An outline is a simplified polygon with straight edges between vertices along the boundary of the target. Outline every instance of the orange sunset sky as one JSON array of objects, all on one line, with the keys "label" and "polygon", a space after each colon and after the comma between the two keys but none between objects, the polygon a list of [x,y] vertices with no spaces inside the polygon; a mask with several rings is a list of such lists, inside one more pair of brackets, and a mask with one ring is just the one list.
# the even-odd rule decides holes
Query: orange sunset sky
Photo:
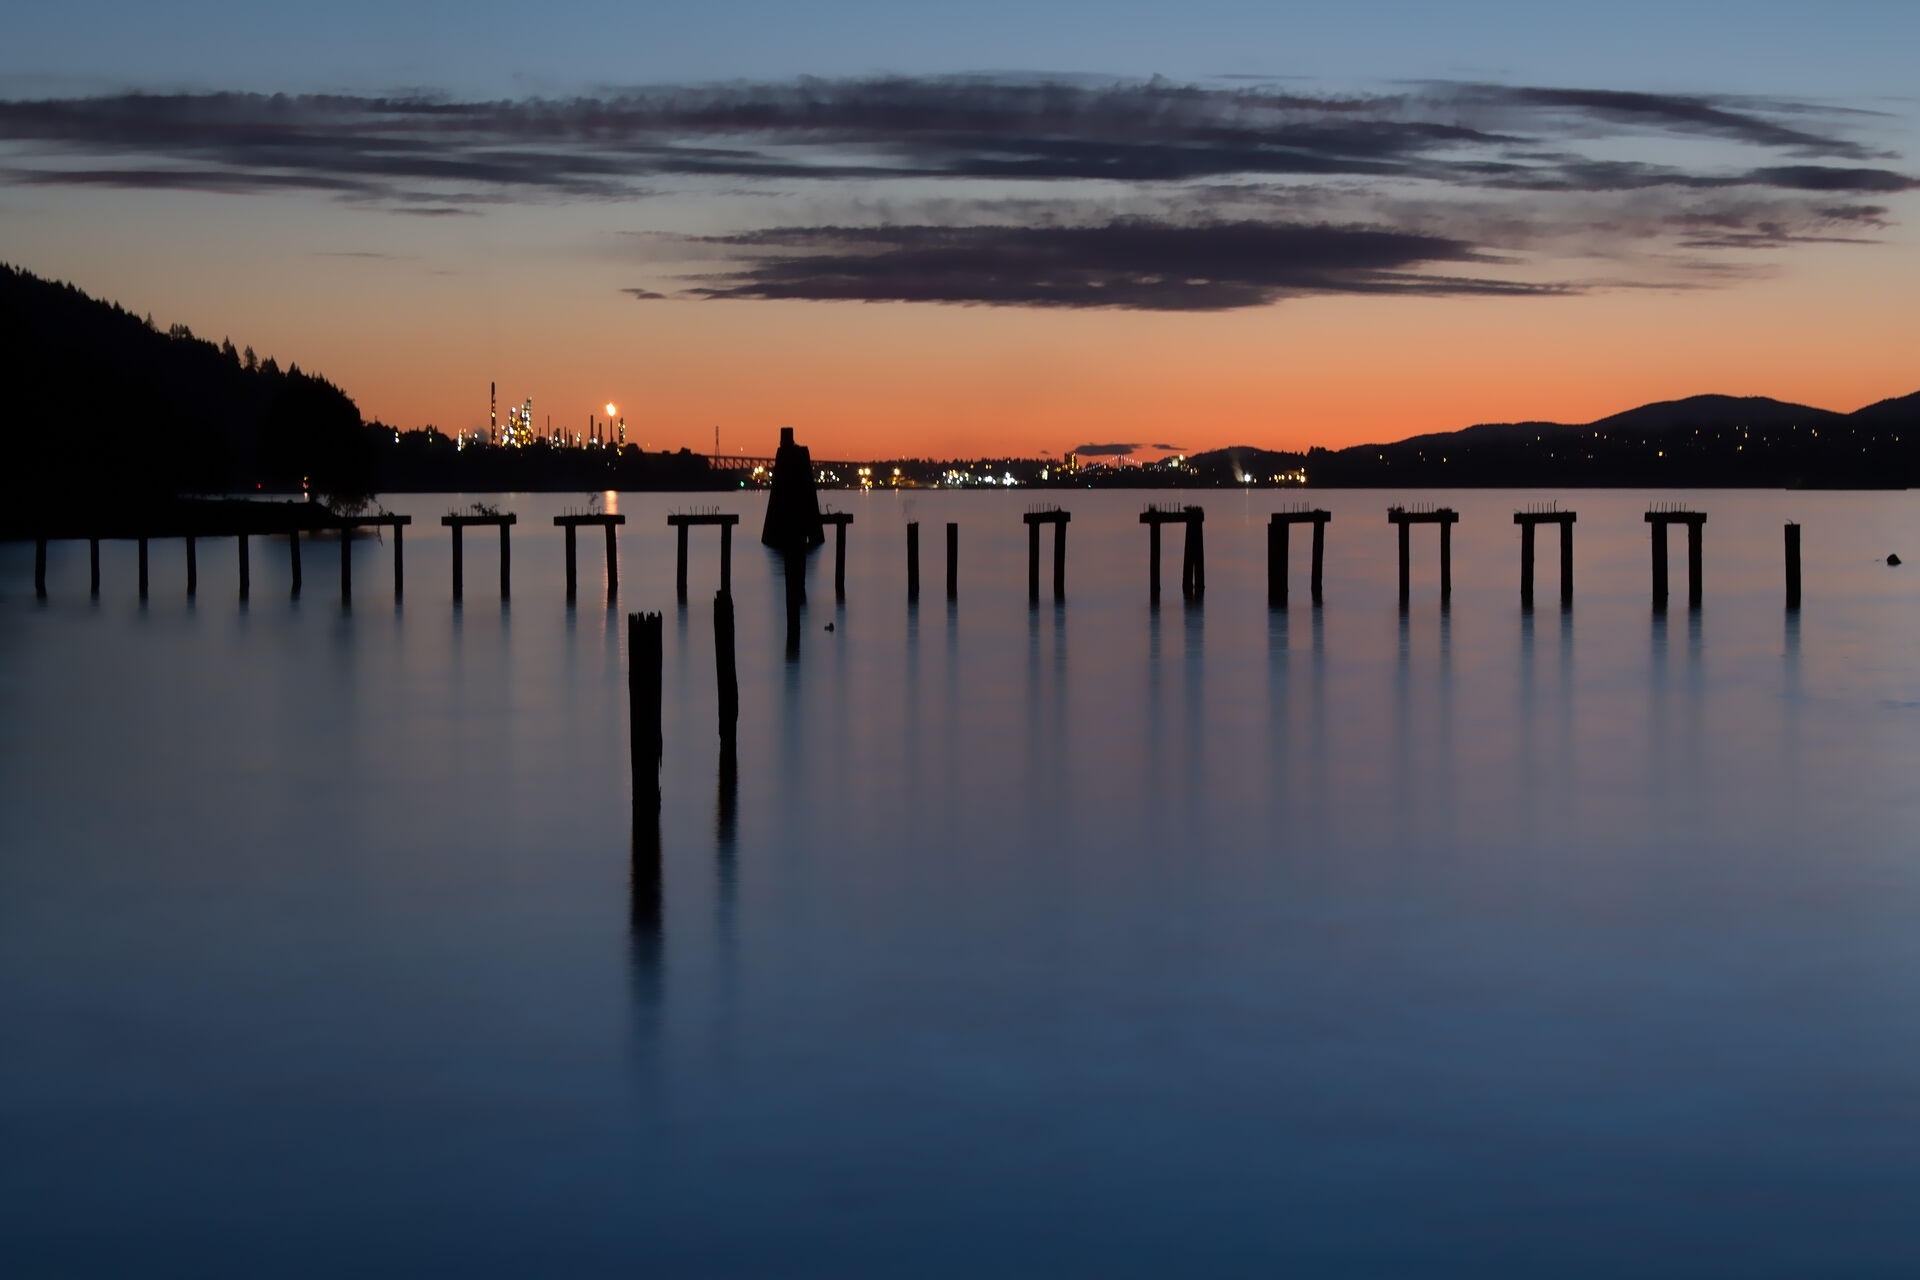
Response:
[{"label": "orange sunset sky", "polygon": [[1320,32],[1343,76],[1291,76],[1281,49],[1255,60],[1264,76],[1155,78],[1148,71],[964,74],[920,53],[924,71],[798,76],[910,61],[824,51],[785,75],[767,47],[740,60],[639,61],[636,80],[571,83],[504,71],[479,77],[426,31],[410,89],[336,51],[326,65],[267,59],[241,73],[183,52],[123,50],[91,73],[52,19],[36,32],[40,72],[0,67],[0,260],[327,375],[371,418],[450,432],[485,427],[491,381],[504,410],[531,396],[537,423],[580,429],[611,400],[645,446],[765,453],[787,425],[820,456],[1059,454],[1083,444],[1338,446],[1502,420],[1584,421],[1649,401],[1706,392],[1777,397],[1844,411],[1920,388],[1912,337],[1920,296],[1911,104],[1887,92],[1904,73],[1876,53],[1843,77],[1832,62],[1904,37],[1905,18],[1837,35],[1794,18],[1738,58],[1681,57],[1719,46],[1714,28],[1678,29],[1673,56],[1577,60],[1554,45],[1516,46],[1499,76],[1439,65],[1415,83],[1425,46],[1390,42],[1370,55],[1344,27]]}]

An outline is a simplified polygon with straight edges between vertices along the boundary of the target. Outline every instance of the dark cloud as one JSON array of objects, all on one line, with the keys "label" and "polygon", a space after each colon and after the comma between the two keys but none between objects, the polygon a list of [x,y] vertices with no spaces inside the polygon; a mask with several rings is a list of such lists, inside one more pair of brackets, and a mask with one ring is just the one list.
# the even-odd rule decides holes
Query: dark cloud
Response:
[{"label": "dark cloud", "polygon": [[1470,86],[1465,96],[1489,102],[1525,108],[1561,111],[1585,120],[1674,133],[1705,135],[1750,145],[1786,149],[1805,154],[1866,158],[1870,153],[1860,145],[1830,133],[1823,134],[1792,127],[1761,113],[1768,106],[1776,113],[1805,113],[1799,104],[1771,103],[1760,109],[1744,108],[1713,97],[1601,90],[1481,86]]},{"label": "dark cloud", "polygon": [[1143,446],[1133,443],[1090,444],[1078,446],[1073,452],[1081,457],[1116,457],[1129,455]]},{"label": "dark cloud", "polygon": [[[0,142],[60,154],[74,162],[34,169],[32,181],[231,190],[307,185],[352,196],[412,197],[421,186],[495,197],[630,197],[648,180],[709,177],[764,180],[912,178],[1169,183],[1225,177],[1395,179],[1520,186],[1579,181],[1579,157],[1560,163],[1542,140],[1566,142],[1628,130],[1711,136],[1742,146],[1859,160],[1870,154],[1856,142],[1804,127],[1811,109],[1787,102],[1736,107],[1707,98],[1600,91],[1439,85],[1392,95],[1325,96],[1168,83],[933,77],[652,89],[599,98],[471,102],[410,98],[230,94],[122,95],[0,103]],[[1594,167],[1587,179],[1606,180],[1606,167]]]},{"label": "dark cloud", "polygon": [[[793,195],[840,204],[787,219],[808,224],[672,242],[724,259],[691,279],[690,296],[927,301],[992,305],[1219,310],[1312,293],[1537,294],[1568,290],[1505,279],[1514,256],[1553,248],[1623,263],[1637,254],[1706,253],[1855,235],[1889,223],[1886,207],[1832,202],[1913,191],[1917,183],[1849,134],[1874,117],[1783,100],[1441,83],[1375,94],[1316,95],[1267,81],[1199,86],[1160,81],[956,76],[666,87],[566,100],[451,101],[427,97],[135,94],[0,102],[0,182],[23,185],[315,195],[422,218],[471,215],[502,201],[630,200],[663,193]],[[957,191],[940,207],[900,214],[874,191]]]},{"label": "dark cloud", "polygon": [[706,275],[687,293],[708,298],[904,301],[1042,307],[1206,311],[1258,306],[1292,295],[1335,293],[1534,294],[1559,290],[1471,276],[1423,274],[1419,269],[1429,263],[1484,263],[1484,256],[1461,241],[1370,227],[1251,222],[1184,225],[1138,219],[1075,227],[973,226],[785,227],[698,241],[745,260],[745,266]]},{"label": "dark cloud", "polygon": [[1156,450],[1175,453],[1184,452],[1184,447],[1180,446],[1162,443],[1149,446]]},{"label": "dark cloud", "polygon": [[640,287],[628,287],[620,290],[620,292],[638,300],[660,300],[666,298],[664,294]]},{"label": "dark cloud", "polygon": [[1747,175],[1748,181],[1782,189],[1803,191],[1897,193],[1920,187],[1920,183],[1909,177],[1888,170],[1869,168],[1836,168],[1816,166],[1786,166],[1757,169]]}]

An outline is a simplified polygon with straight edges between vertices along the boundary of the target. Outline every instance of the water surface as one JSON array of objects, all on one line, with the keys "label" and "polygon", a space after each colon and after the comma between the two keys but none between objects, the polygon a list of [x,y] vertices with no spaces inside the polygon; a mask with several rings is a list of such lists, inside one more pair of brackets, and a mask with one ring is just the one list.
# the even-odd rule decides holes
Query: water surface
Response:
[{"label": "water surface", "polygon": [[[392,600],[390,543],[353,544],[354,604],[340,606],[336,545],[307,547],[304,598],[289,602],[285,543],[253,541],[253,600],[239,606],[231,542],[201,542],[198,599],[186,601],[181,544],[154,543],[150,601],[135,599],[132,545],[104,545],[102,597],[88,599],[85,543],[53,546],[49,601],[33,600],[31,545],[0,545],[0,1245],[20,1275],[1224,1275],[1907,1276],[1920,1266],[1920,784],[1920,585],[1884,555],[1920,556],[1920,502],[1904,493],[1661,493],[1707,510],[1703,610],[1686,610],[1684,536],[1673,537],[1674,609],[1651,612],[1644,493],[1420,493],[1459,508],[1451,609],[1439,608],[1434,530],[1416,528],[1413,602],[1397,609],[1389,493],[1331,491],[1325,608],[1306,602],[1306,536],[1295,534],[1291,610],[1265,607],[1265,516],[1291,495],[1208,491],[1205,604],[1178,599],[1179,532],[1169,529],[1163,606],[1148,608],[1141,494],[1068,492],[1067,603],[1026,603],[1025,494],[827,495],[852,511],[846,601],[833,600],[831,547],[813,559],[801,658],[785,660],[779,571],[757,544],[759,498],[619,494],[622,600],[604,605],[598,537],[582,538],[581,602],[565,605],[555,495],[488,496],[517,513],[512,603],[498,600],[491,533],[468,533],[465,604],[452,606],[443,513],[471,497],[407,496],[406,599]],[[718,537],[694,531],[691,605],[675,606],[669,511],[714,502],[743,514],[734,563],[742,708],[737,778],[721,772],[711,619]],[[665,611],[665,799],[656,831],[629,814],[623,611]],[[1538,611],[1520,611],[1515,506],[1556,496],[1578,509],[1575,608],[1559,610],[1553,532],[1542,531]],[[1781,608],[1781,522],[1805,525],[1805,609]],[[923,523],[923,597],[905,603],[904,521]],[[959,601],[944,600],[941,524],[961,523]]]}]

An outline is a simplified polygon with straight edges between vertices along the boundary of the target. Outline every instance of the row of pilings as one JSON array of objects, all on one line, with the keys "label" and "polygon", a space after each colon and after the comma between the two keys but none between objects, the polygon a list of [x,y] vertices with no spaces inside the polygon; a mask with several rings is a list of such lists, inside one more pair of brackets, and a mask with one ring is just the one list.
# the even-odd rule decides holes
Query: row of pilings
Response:
[{"label": "row of pilings", "polygon": [[[789,648],[797,646],[801,610],[805,603],[805,560],[830,525],[834,531],[834,591],[836,600],[845,599],[846,543],[851,513],[817,510],[802,513],[798,533],[771,528],[762,540],[779,550],[785,563]],[[1138,518],[1149,531],[1148,600],[1157,606],[1161,599],[1163,525],[1180,525],[1184,531],[1180,594],[1190,603],[1204,598],[1206,583],[1203,507],[1147,507]],[[1289,607],[1290,530],[1297,524],[1311,525],[1310,596],[1314,606],[1324,603],[1324,556],[1330,511],[1302,508],[1272,513],[1268,525],[1268,603],[1275,608]],[[1666,609],[1670,598],[1668,529],[1679,524],[1686,532],[1688,605],[1701,607],[1704,512],[1663,505],[1643,515],[1650,529],[1652,604]],[[1520,594],[1523,608],[1535,605],[1536,532],[1542,524],[1558,530],[1560,601],[1569,606],[1573,598],[1573,530],[1577,514],[1550,504],[1513,513],[1521,535]],[[1451,534],[1460,517],[1453,508],[1392,506],[1386,513],[1397,539],[1397,598],[1403,607],[1411,600],[1411,526],[1433,524],[1439,534],[1439,589],[1443,606],[1452,600]],[[302,531],[296,528],[181,535],[185,543],[187,596],[198,592],[198,543],[210,537],[234,537],[237,547],[240,600],[251,594],[251,536],[287,536],[292,596],[298,599],[303,589]],[[1056,506],[1034,507],[1021,516],[1028,532],[1028,598],[1036,605],[1041,598],[1041,528],[1052,527],[1051,593],[1056,602],[1065,600],[1067,526],[1072,514]],[[440,522],[451,531],[451,599],[464,600],[465,530],[478,526],[498,529],[499,598],[511,599],[511,513],[486,511],[445,515]],[[403,534],[412,517],[386,514],[331,520],[303,531],[338,533],[341,600],[351,602],[353,587],[350,541],[356,532],[370,528],[392,533],[394,598],[405,594]],[[717,527],[720,539],[720,592],[730,597],[732,532],[741,517],[715,510],[669,514],[665,522],[677,532],[676,597],[683,605],[688,599],[689,531],[699,527]],[[594,513],[554,516],[564,535],[566,596],[570,603],[577,597],[577,532],[581,526],[600,526],[604,531],[606,592],[609,604],[617,598],[619,585],[615,530],[627,520],[622,514]],[[1788,522],[1784,529],[1786,607],[1801,606],[1800,525]],[[920,524],[906,525],[906,594],[910,604],[920,595]],[[958,597],[959,524],[945,525],[945,588],[949,601]],[[35,596],[47,597],[47,537],[35,538]],[[149,537],[140,536],[138,543],[138,593],[143,600],[149,596]],[[100,537],[89,537],[91,594],[100,593]]]}]

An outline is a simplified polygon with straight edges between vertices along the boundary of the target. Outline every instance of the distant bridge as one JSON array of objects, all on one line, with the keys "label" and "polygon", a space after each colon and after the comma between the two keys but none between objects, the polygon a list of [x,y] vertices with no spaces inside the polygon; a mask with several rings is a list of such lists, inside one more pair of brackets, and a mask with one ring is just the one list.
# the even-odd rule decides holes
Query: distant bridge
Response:
[{"label": "distant bridge", "polygon": [[[772,471],[775,460],[772,456],[759,456],[709,454],[703,455],[713,470],[750,473],[759,470]],[[855,475],[861,463],[848,461],[815,459],[810,463],[814,471],[834,471],[847,478]]]}]

